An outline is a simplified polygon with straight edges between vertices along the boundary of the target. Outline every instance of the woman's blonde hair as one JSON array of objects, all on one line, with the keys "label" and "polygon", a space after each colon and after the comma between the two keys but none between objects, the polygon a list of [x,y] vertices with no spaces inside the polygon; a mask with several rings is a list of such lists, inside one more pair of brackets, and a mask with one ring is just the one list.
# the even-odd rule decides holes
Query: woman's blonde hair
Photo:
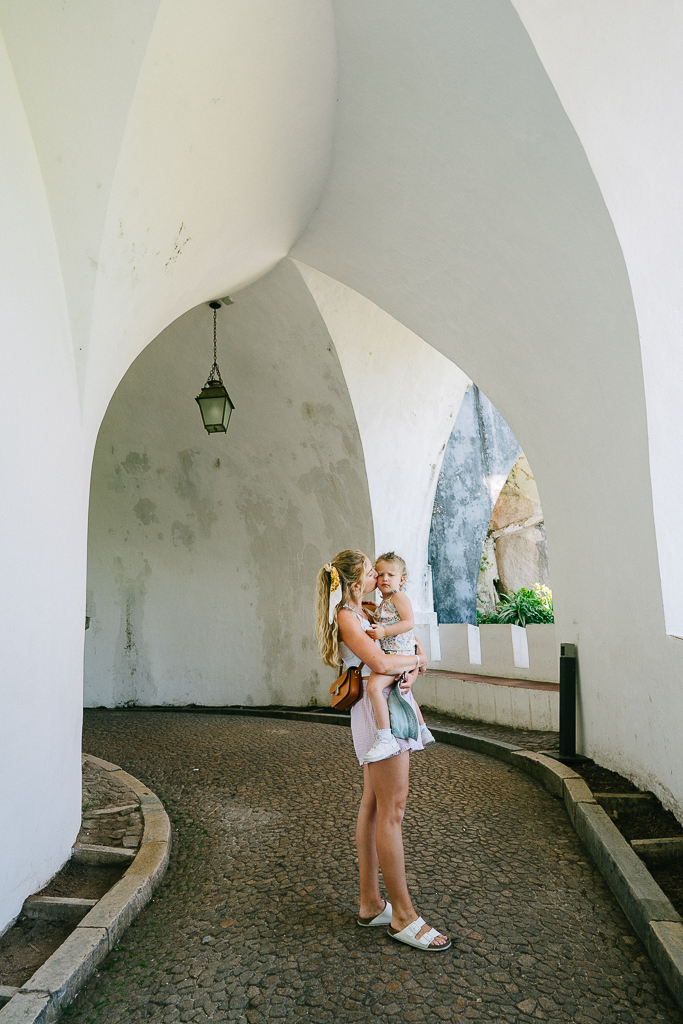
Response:
[{"label": "woman's blonde hair", "polygon": [[379,556],[375,562],[375,569],[380,562],[386,562],[395,564],[398,567],[403,578],[403,582],[400,587],[401,592],[405,589],[405,583],[408,577],[406,562],[401,556],[392,551],[391,551]]},{"label": "woman's blonde hair", "polygon": [[325,664],[337,668],[340,664],[339,643],[337,614],[340,607],[352,599],[351,584],[361,584],[365,576],[366,566],[366,556],[358,550],[345,550],[336,555],[328,564],[337,570],[342,590],[341,600],[334,609],[331,624],[329,620],[329,608],[331,584],[331,574],[324,566],[318,574],[317,581],[316,608],[316,630],[320,657]]}]

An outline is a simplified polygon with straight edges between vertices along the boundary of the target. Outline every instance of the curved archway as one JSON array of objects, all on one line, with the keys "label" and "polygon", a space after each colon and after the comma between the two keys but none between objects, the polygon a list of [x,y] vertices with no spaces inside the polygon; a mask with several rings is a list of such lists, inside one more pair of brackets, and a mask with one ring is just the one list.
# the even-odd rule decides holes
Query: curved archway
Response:
[{"label": "curved archway", "polygon": [[[555,609],[559,637],[580,644],[583,751],[656,791],[666,805],[683,812],[683,756],[676,739],[683,703],[678,685],[683,655],[665,632],[652,499],[641,349],[629,277],[611,218],[583,148],[512,5],[502,0],[487,5],[438,3],[418,13],[407,1],[338,4],[336,25],[342,69],[335,161],[321,203],[292,255],[362,293],[456,363],[481,386],[523,443],[543,496],[558,600]],[[629,537],[628,555],[612,526],[615,502],[623,512],[619,533]],[[575,511],[578,503],[594,510],[590,531]],[[657,699],[645,684],[657,664]],[[620,600],[605,600],[606,589]]]},{"label": "curved archway", "polygon": [[135,361],[116,391],[103,422],[95,453],[91,486],[85,682],[85,705],[158,704],[251,705],[329,703],[315,642],[313,599],[317,571],[336,551],[350,546],[373,551],[372,518],[361,442],[350,397],[327,328],[295,266],[286,262],[237,296],[235,304],[221,311],[219,362],[235,407],[227,434],[206,435],[194,401],[210,361],[210,310],[200,306],[174,321]]}]

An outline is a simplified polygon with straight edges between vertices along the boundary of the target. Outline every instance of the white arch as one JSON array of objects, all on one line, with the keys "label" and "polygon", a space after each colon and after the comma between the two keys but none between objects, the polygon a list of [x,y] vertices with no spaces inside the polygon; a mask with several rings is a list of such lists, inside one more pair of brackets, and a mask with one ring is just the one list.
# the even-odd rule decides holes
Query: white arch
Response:
[{"label": "white arch", "polygon": [[[3,350],[1,426],[5,492],[4,595],[0,617],[10,636],[2,651],[3,728],[10,740],[0,747],[2,818],[13,823],[0,884],[0,930],[18,911],[25,896],[45,882],[66,858],[78,821],[87,500],[90,465],[98,428],[113,392],[136,356],[168,323],[199,302],[235,290],[263,274],[285,255],[313,210],[328,168],[336,85],[336,66],[331,7],[327,0],[296,0],[283,6],[264,0],[198,0],[189,6],[170,0],[92,4],[85,0],[47,7],[39,0],[11,1],[0,9],[3,142],[1,326]],[[27,425],[25,410],[27,388],[31,394]]]},{"label": "white arch", "polygon": [[[560,639],[579,641],[584,748],[603,763],[631,775],[683,815],[682,648],[665,633],[657,545],[666,595],[679,574],[669,549],[675,539],[667,471],[680,476],[674,378],[678,380],[676,261],[654,278],[645,261],[666,263],[672,249],[665,222],[680,223],[675,190],[679,152],[662,138],[678,109],[670,99],[679,77],[657,34],[681,26],[670,0],[648,30],[637,21],[647,5],[635,0],[633,20],[619,30],[624,5],[604,3],[606,38],[586,52],[593,83],[602,53],[611,53],[608,116],[618,113],[615,139],[655,149],[673,170],[635,159],[623,185],[582,122],[592,93],[556,81],[585,143],[584,150],[510,1],[336,0],[334,18],[340,70],[333,165],[319,204],[333,130],[336,66],[331,4],[323,0],[209,0],[98,4],[78,0],[46,10],[41,0],[9,0],[0,12],[10,57],[1,52],[5,243],[2,254],[3,432],[7,574],[0,621],[13,632],[4,648],[5,730],[13,741],[2,746],[3,799],[10,800],[15,779],[26,779],[20,801],[2,812],[15,826],[1,899],[3,927],[32,886],[59,865],[77,817],[86,494],[89,461],[100,421],[115,387],[141,348],[189,307],[248,283],[283,257],[309,220],[309,227],[291,251],[295,258],[360,293],[464,369],[506,417],[528,456],[545,501]],[[635,37],[646,41],[647,94],[663,112],[653,134],[622,84]],[[38,394],[38,412],[27,424],[21,417],[27,384]],[[634,196],[648,199],[647,217],[621,215]],[[577,2],[568,5],[581,33],[592,8]],[[531,4],[523,8],[543,54],[542,22],[531,22]],[[645,187],[653,167],[662,203]],[[558,49],[553,23],[545,58]],[[53,841],[26,846],[39,830]],[[565,79],[585,74],[577,62]]]},{"label": "white arch", "polygon": [[683,179],[683,72],[683,8],[674,0],[663,0],[655,6],[642,0],[632,0],[626,5],[615,0],[603,0],[598,4],[583,0],[512,0],[587,154],[611,216],[626,260],[639,326],[647,409],[650,469],[666,631],[683,638],[683,546],[680,539],[680,511],[683,494],[683,340],[681,309],[683,302],[683,205],[680,186]]},{"label": "white arch", "polygon": [[435,491],[443,454],[469,380],[457,366],[363,296],[300,262],[297,266],[315,300],[333,340],[348,387],[362,441],[372,509],[377,554],[393,549],[405,558],[410,576],[407,588],[417,612],[434,612],[428,560],[428,545]]},{"label": "white arch", "polygon": [[614,227],[585,153],[509,0],[413,5],[406,0],[345,0],[335,6],[340,66],[340,96],[333,168],[321,204],[292,255],[363,294],[449,357],[480,385],[511,426],[533,466],[547,516],[559,637],[580,644],[583,748],[602,763],[631,775],[683,815],[683,754],[677,739],[683,721],[682,652],[665,631],[653,509],[641,349],[629,278]]}]

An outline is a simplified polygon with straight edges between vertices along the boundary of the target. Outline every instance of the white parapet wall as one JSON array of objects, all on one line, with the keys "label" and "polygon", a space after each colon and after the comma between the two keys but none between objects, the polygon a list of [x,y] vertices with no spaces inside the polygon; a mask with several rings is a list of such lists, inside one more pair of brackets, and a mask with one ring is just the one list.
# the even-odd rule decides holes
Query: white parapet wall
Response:
[{"label": "white parapet wall", "polygon": [[[442,624],[438,626],[416,614],[416,632],[430,661],[430,670],[414,684],[414,693],[420,703],[441,712],[468,719],[526,729],[559,732],[558,652],[554,625],[533,624],[523,628],[512,625],[487,624],[480,627],[467,624]],[[434,643],[435,635],[439,646]]]},{"label": "white parapet wall", "polygon": [[559,687],[548,684],[520,683],[506,684],[473,678],[465,679],[458,675],[439,671],[435,671],[419,677],[413,688],[416,699],[424,707],[463,718],[522,729],[559,732]]},{"label": "white parapet wall", "polygon": [[558,683],[559,650],[553,624],[529,624],[526,629],[511,625],[490,624],[479,627],[466,624],[440,624],[438,628],[440,645],[439,658],[435,649],[426,647],[427,629],[420,637],[430,658],[430,664],[442,671],[470,674],[479,676]]}]

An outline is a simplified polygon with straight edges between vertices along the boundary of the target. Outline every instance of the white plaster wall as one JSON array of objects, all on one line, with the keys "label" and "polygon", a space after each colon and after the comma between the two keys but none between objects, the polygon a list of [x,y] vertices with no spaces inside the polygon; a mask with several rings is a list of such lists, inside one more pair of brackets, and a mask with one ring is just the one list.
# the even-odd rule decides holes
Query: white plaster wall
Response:
[{"label": "white plaster wall", "polygon": [[[413,5],[404,0],[345,0],[335,6],[340,69],[340,95],[333,167],[322,201],[292,256],[363,294],[459,365],[496,405],[523,446],[542,494],[548,545],[551,552],[558,641],[579,644],[584,751],[652,789],[683,819],[683,692],[683,648],[665,632],[654,521],[641,352],[629,278],[614,227],[582,146],[512,5],[506,1]],[[592,508],[589,529],[582,513]]]},{"label": "white plaster wall", "polygon": [[372,551],[372,519],[360,440],[344,379],[330,336],[310,294],[294,265],[287,260],[262,280],[239,293],[233,306],[219,310],[219,364],[235,407],[226,435],[206,435],[195,400],[211,363],[212,313],[204,304],[170,325],[138,358],[116,390],[100,431],[93,466],[90,509],[85,689],[86,705],[157,704],[329,704],[329,673],[320,666],[315,638],[314,595],[317,571],[336,551],[350,546]]},{"label": "white plaster wall", "polygon": [[512,0],[586,152],[613,221],[626,260],[639,326],[647,408],[651,481],[666,627],[668,633],[683,638],[683,546],[680,542],[680,511],[683,500],[683,357],[681,310],[683,302],[683,204],[680,197],[683,174],[683,6],[676,0],[630,0],[626,5],[616,0]]},{"label": "white plaster wall", "polygon": [[374,522],[376,555],[392,549],[402,555],[408,565],[409,579],[407,589],[417,610],[430,611],[434,608],[428,562],[428,545],[435,491],[444,450],[470,379],[452,362],[366,298],[305,264],[297,264],[316,302],[334,342],[355,411],[363,447]]},{"label": "white plaster wall", "polygon": [[428,673],[420,677],[414,687],[415,695],[421,706],[459,717],[480,722],[487,722],[522,729],[559,732],[559,691],[508,686],[481,681],[463,680],[453,676]]},{"label": "white plaster wall", "polygon": [[66,861],[80,821],[80,741],[86,521],[76,380],[58,258],[44,190],[34,148],[4,44],[0,36],[0,322],[0,475],[2,479],[0,566],[0,822],[0,932],[19,912],[25,896],[38,889]]}]

